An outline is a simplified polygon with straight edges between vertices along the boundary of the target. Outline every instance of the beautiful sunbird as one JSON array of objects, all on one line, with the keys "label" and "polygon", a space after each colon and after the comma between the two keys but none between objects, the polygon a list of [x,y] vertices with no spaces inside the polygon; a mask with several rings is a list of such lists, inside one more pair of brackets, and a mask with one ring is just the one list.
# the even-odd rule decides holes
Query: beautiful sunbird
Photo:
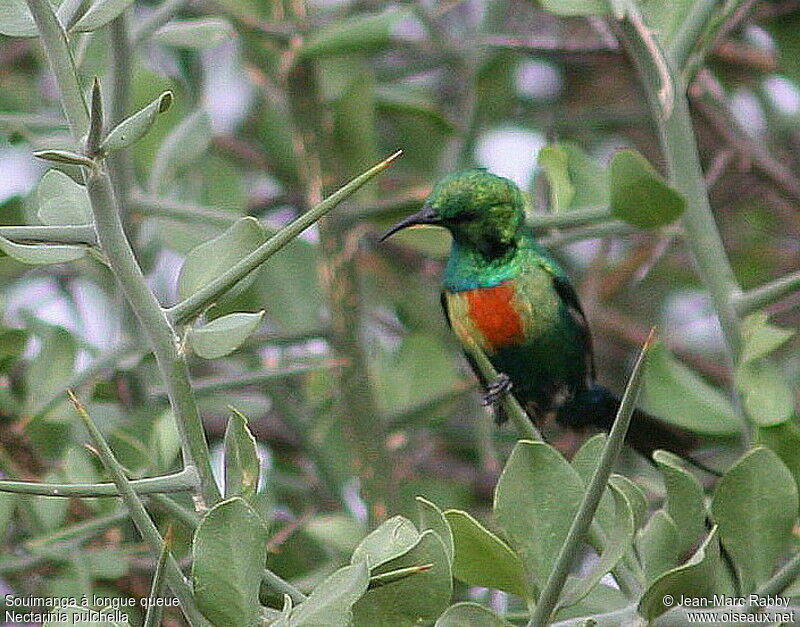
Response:
[{"label": "beautiful sunbird", "polygon": [[[581,431],[588,427],[610,429],[621,400],[597,382],[591,335],[579,299],[565,271],[537,242],[531,230],[524,225],[524,196],[513,182],[482,169],[471,169],[453,173],[437,183],[420,211],[403,220],[384,233],[381,240],[411,225],[436,225],[446,228],[452,236],[452,246],[443,279],[442,305],[449,324],[465,348],[465,352],[485,390],[487,403],[497,399],[498,395],[509,390],[539,427],[553,417],[560,426]],[[655,449],[663,448],[684,456],[695,439],[687,432],[659,420],[638,409],[634,413],[626,442],[648,457]],[[499,381],[484,381],[468,352],[477,343],[500,374]],[[496,418],[499,425],[507,419],[498,408]]]}]

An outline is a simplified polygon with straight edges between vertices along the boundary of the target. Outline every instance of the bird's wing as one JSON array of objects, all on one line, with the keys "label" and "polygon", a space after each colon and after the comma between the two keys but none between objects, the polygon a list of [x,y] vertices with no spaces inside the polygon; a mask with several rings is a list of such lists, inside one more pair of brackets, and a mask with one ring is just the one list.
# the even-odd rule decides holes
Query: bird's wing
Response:
[{"label": "bird's wing", "polygon": [[596,371],[592,338],[587,319],[575,290],[568,278],[546,263],[542,263],[543,266],[552,277],[554,287],[580,332],[584,344],[587,363],[586,364],[590,378],[589,385],[596,380]]}]

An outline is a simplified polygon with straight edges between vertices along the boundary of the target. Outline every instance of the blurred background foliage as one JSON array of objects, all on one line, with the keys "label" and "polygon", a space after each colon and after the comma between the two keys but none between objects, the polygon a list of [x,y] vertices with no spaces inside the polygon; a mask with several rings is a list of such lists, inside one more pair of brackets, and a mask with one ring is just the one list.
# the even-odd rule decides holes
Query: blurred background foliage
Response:
[{"label": "blurred background foliage", "polygon": [[[97,74],[109,85],[123,60],[130,65],[126,115],[172,89],[176,103],[134,147],[124,202],[126,227],[152,288],[165,306],[176,302],[178,270],[188,251],[220,234],[240,216],[253,215],[271,232],[396,148],[405,152],[393,168],[285,249],[206,313],[209,320],[233,311],[267,311],[262,324],[241,350],[221,360],[189,359],[198,399],[212,443],[221,438],[230,404],[248,416],[265,465],[262,510],[272,521],[269,567],[304,586],[319,581],[351,553],[368,520],[413,511],[413,496],[486,515],[499,470],[516,436],[492,426],[439,307],[439,280],[449,241],[443,230],[414,229],[378,246],[379,231],[420,205],[434,181],[457,168],[480,165],[515,181],[529,194],[532,215],[603,208],[608,192],[598,181],[614,150],[635,146],[659,169],[664,165],[647,106],[633,70],[602,20],[554,17],[527,0],[433,2],[202,0],[169,3],[178,15],[166,25],[158,23],[158,3],[138,0],[121,15],[136,35],[124,55],[112,46],[114,25],[72,38],[73,52],[86,87]],[[69,265],[30,268],[2,255],[0,265],[0,465],[6,477],[48,481],[97,481],[101,469],[81,447],[86,439],[63,395],[64,387],[79,387],[91,414],[135,477],[165,473],[178,465],[179,441],[151,358],[106,266],[89,256]],[[745,289],[797,270],[800,257],[800,1],[750,2],[731,22],[691,86],[690,98],[712,204],[736,273]],[[652,359],[646,403],[667,410],[680,401],[680,421],[718,438],[714,459],[732,459],[740,450],[728,391],[733,383],[715,313],[676,226],[638,231],[607,217],[568,228],[542,228],[543,238],[573,276],[591,322],[602,382],[621,392],[636,351],[654,324],[666,347]],[[112,499],[68,500],[0,494],[0,523],[7,551],[0,561],[0,587],[46,588],[48,594],[81,594],[91,585],[107,594],[147,594],[146,550],[121,539],[133,537]],[[70,144],[52,79],[36,39],[1,36],[0,46],[0,225],[36,224],[37,184],[45,169],[30,156],[33,149]],[[554,206],[552,178],[537,163],[543,147],[555,141],[577,156],[574,197],[566,206]],[[97,561],[73,560],[56,533],[86,519],[103,520],[108,530],[88,544]],[[800,376],[796,336],[780,345],[775,362],[793,412]],[[766,309],[774,326],[797,329],[799,293]],[[656,497],[661,489],[647,465],[632,457],[626,460]],[[799,440],[794,423],[777,421],[776,449]]]}]

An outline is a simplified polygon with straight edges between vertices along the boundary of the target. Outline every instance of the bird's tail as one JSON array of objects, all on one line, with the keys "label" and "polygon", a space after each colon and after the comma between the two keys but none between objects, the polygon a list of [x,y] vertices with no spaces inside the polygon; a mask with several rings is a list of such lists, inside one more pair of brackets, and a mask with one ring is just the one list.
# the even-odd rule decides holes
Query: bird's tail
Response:
[{"label": "bird's tail", "polygon": [[[630,426],[626,436],[626,443],[650,460],[653,452],[658,449],[664,449],[680,456],[691,460],[689,453],[698,446],[699,440],[695,435],[685,430],[665,422],[637,408],[633,414]],[[620,404],[620,399],[601,385],[596,384],[576,394],[557,410],[556,421],[561,425],[574,428],[592,426],[609,431],[614,421]]]}]

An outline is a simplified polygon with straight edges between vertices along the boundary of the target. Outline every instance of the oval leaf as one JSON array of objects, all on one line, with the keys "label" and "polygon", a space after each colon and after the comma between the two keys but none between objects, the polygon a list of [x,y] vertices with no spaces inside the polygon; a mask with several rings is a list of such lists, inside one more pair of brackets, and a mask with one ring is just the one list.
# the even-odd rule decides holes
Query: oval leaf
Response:
[{"label": "oval leaf", "polygon": [[782,423],[793,415],[795,406],[795,394],[777,367],[766,359],[761,359],[740,364],[735,373],[735,379],[736,385],[742,395],[743,404],[748,414],[757,425],[768,426]]},{"label": "oval leaf", "polygon": [[291,627],[322,627],[326,625],[350,625],[352,620],[352,607],[366,592],[369,581],[369,572],[365,563],[361,562],[353,565],[343,567],[335,572],[322,583],[316,587],[309,597],[292,611],[288,623]]},{"label": "oval leaf", "polygon": [[117,17],[134,2],[131,0],[95,0],[89,8],[78,21],[74,24],[70,30],[72,32],[84,32],[93,31],[105,25]]},{"label": "oval leaf", "polygon": [[662,574],[676,565],[679,557],[678,550],[679,532],[676,524],[666,511],[662,509],[655,512],[645,526],[639,533],[636,540],[636,548],[642,564],[648,582],[652,582]]},{"label": "oval leaf", "polygon": [[537,590],[542,588],[552,569],[584,494],[584,484],[579,475],[555,449],[542,442],[519,441],[516,445],[499,479],[495,493],[494,506],[495,515],[510,544],[520,556],[530,579]]},{"label": "oval leaf", "polygon": [[610,189],[611,211],[614,216],[638,227],[649,228],[665,225],[677,219],[685,209],[686,202],[681,194],[669,186],[644,157],[636,151],[626,150],[617,152],[611,160],[610,171]]},{"label": "oval leaf", "polygon": [[110,132],[99,148],[99,153],[105,153],[125,148],[134,143],[145,135],[153,125],[158,115],[167,111],[171,106],[173,99],[172,91],[166,91],[144,108],[121,122]]},{"label": "oval leaf", "polygon": [[204,111],[198,111],[180,122],[163,141],[156,155],[151,171],[148,186],[152,193],[161,193],[169,187],[178,172],[203,156],[210,144],[213,134],[209,115]]},{"label": "oval leaf", "polygon": [[384,522],[359,543],[352,555],[351,560],[353,564],[364,561],[368,563],[370,568],[374,568],[388,561],[396,558],[408,552],[418,541],[420,535],[412,522],[401,516],[396,516]]},{"label": "oval leaf", "polygon": [[486,587],[504,591],[526,597],[526,586],[524,570],[519,557],[499,538],[466,512],[458,510],[447,510],[444,515],[452,530],[455,549],[453,567],[453,575],[468,585]]},{"label": "oval leaf", "polygon": [[206,359],[215,359],[226,355],[236,350],[259,325],[265,312],[261,311],[257,313],[235,313],[220,317],[201,327],[189,329],[187,333],[187,343],[197,355]]},{"label": "oval leaf", "polygon": [[255,495],[258,486],[260,471],[260,464],[257,452],[256,441],[248,427],[246,417],[238,411],[233,410],[228,422],[224,437],[225,497],[238,496],[248,499]]},{"label": "oval leaf", "polygon": [[84,256],[88,250],[85,246],[62,245],[36,245],[16,243],[0,236],[0,248],[4,253],[22,263],[33,265],[42,265],[64,263],[76,260]]},{"label": "oval leaf", "polygon": [[4,0],[0,5],[0,34],[12,37],[35,37],[39,34],[35,23],[29,11],[25,0]]},{"label": "oval leaf", "polygon": [[159,43],[174,47],[196,49],[215,47],[234,37],[236,32],[227,20],[219,18],[198,18],[196,19],[174,20],[159,29],[152,35],[152,39]]},{"label": "oval leaf", "polygon": [[714,585],[716,581],[716,573],[720,566],[719,551],[716,526],[695,553],[686,563],[665,573],[650,585],[640,600],[637,611],[649,621],[671,609],[674,604],[664,605],[664,598],[670,595],[675,602],[684,596],[694,599],[704,598],[709,600],[709,606],[713,601]]},{"label": "oval leaf", "polygon": [[417,508],[420,520],[419,529],[423,531],[429,529],[437,533],[443,542],[448,555],[449,560],[452,566],[454,551],[454,542],[452,532],[448,523],[440,509],[433,503],[422,497],[416,497]]},{"label": "oval leaf", "polygon": [[196,247],[188,254],[178,279],[178,296],[182,301],[219,276],[266,241],[266,235],[262,226],[255,218],[246,217],[240,219],[220,235]]},{"label": "oval leaf", "polygon": [[767,448],[759,447],[750,451],[728,470],[717,485],[711,507],[714,519],[718,526],[721,541],[733,560],[741,581],[743,594],[748,594],[771,576],[792,538],[792,531],[798,508],[798,492],[792,475],[776,454]]},{"label": "oval leaf", "polygon": [[299,52],[300,57],[307,58],[373,51],[380,49],[391,42],[392,26],[409,15],[408,11],[395,10],[391,9],[379,14],[364,15],[343,19],[321,29],[306,40]]},{"label": "oval leaf", "polygon": [[64,173],[54,169],[49,169],[40,181],[37,192],[39,206],[38,211],[38,217],[43,224],[50,225],[75,225],[90,224],[92,220],[91,204],[86,189]]},{"label": "oval leaf", "polygon": [[662,475],[666,490],[666,511],[676,524],[679,533],[678,544],[678,550],[681,555],[691,549],[705,529],[705,522],[706,516],[703,491],[696,477],[685,469],[680,458],[673,454],[659,449],[653,454],[653,458],[657,465]]},{"label": "oval leaf", "polygon": [[192,583],[198,607],[213,624],[222,627],[235,627],[256,624],[260,612],[259,595],[262,572],[265,566],[268,531],[260,517],[243,499],[235,497],[216,504],[205,516],[195,531],[192,547]]},{"label": "oval leaf", "polygon": [[741,429],[741,424],[727,398],[718,390],[707,383],[691,370],[673,357],[663,343],[657,341],[649,353],[645,374],[645,391],[642,405],[645,410],[674,424],[698,433],[721,436],[738,434]]},{"label": "oval leaf", "polygon": [[433,622],[444,610],[449,603],[452,592],[452,576],[448,557],[443,543],[436,532],[428,530],[421,534],[415,544],[402,555],[385,562],[370,572],[374,576],[405,568],[432,565],[427,569],[371,589],[353,606],[354,625],[368,625],[372,627],[409,627]]},{"label": "oval leaf", "polygon": [[768,322],[768,315],[762,312],[756,312],[746,317],[742,322],[742,348],[740,358],[740,363],[745,363],[759,359],[776,350],[795,335],[796,331],[780,328]]},{"label": "oval leaf", "polygon": [[768,447],[779,456],[782,461],[794,476],[796,486],[800,491],[800,428],[794,419],[778,425],[758,428],[758,443]]},{"label": "oval leaf", "polygon": [[512,623],[506,621],[493,612],[489,609],[476,603],[466,602],[462,602],[454,605],[448,608],[435,623],[435,627],[513,627]]}]

